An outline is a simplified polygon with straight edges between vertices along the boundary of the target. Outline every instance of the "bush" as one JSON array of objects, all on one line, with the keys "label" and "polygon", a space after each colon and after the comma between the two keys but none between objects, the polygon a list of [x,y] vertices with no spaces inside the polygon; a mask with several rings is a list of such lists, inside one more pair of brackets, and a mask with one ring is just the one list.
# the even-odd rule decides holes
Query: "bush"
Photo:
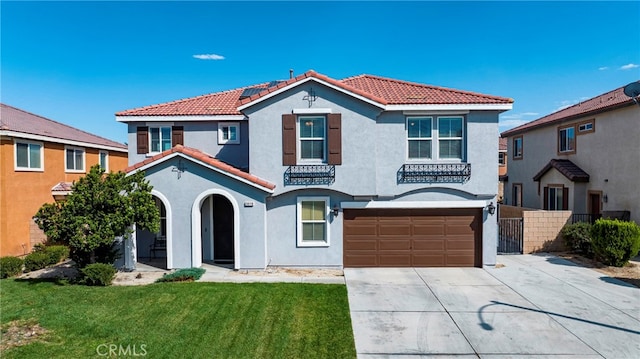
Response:
[{"label": "bush", "polygon": [[566,225],[561,232],[563,238],[566,246],[572,251],[580,253],[586,257],[593,258],[593,251],[591,241],[591,232],[592,226],[590,223],[582,222]]},{"label": "bush", "polygon": [[602,219],[598,219],[593,226],[591,233],[593,250],[599,260],[606,264],[621,267],[625,265],[629,260],[636,255],[640,249],[640,227],[634,222],[627,222],[618,220]]},{"label": "bush", "polygon": [[160,278],[155,282],[175,282],[190,281],[194,281],[200,279],[205,272],[205,270],[201,268],[183,268],[185,269],[180,269],[172,273],[164,275],[164,276]]},{"label": "bush", "polygon": [[68,258],[70,252],[68,247],[63,245],[51,245],[53,246],[48,246],[44,248],[44,252],[49,256],[49,264],[56,264]]},{"label": "bush", "polygon": [[84,284],[91,286],[109,286],[112,282],[115,277],[116,270],[111,264],[99,263],[88,264],[85,268],[80,269],[83,277],[81,280]]},{"label": "bush", "polygon": [[48,254],[43,251],[37,251],[31,253],[25,257],[24,261],[25,271],[29,272],[41,269],[47,267],[50,263],[50,258]]},{"label": "bush", "polygon": [[14,276],[19,274],[22,272],[23,268],[24,261],[20,258],[16,257],[9,256],[5,257],[0,257],[0,278],[5,278]]}]

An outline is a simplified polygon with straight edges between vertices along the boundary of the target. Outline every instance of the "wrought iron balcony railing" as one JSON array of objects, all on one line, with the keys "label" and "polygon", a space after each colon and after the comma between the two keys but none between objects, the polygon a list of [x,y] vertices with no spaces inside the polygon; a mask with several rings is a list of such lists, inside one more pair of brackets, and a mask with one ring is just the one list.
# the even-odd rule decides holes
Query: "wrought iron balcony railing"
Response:
[{"label": "wrought iron balcony railing", "polygon": [[294,165],[287,168],[284,174],[284,185],[329,185],[335,182],[335,165]]},{"label": "wrought iron balcony railing", "polygon": [[467,163],[456,163],[454,164],[405,164],[401,166],[397,173],[397,183],[465,183],[470,179],[471,173],[471,164]]}]

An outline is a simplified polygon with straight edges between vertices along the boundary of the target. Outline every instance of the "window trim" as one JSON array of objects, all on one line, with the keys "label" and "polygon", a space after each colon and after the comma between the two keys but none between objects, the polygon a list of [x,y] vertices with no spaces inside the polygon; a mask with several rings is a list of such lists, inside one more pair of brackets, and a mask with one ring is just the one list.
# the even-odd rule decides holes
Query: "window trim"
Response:
[{"label": "window trim", "polygon": [[[66,173],[86,173],[86,151],[84,147],[69,146],[65,146],[64,149],[64,168]],[[82,169],[69,169],[67,157],[67,151],[68,151],[73,149],[74,153],[74,168],[75,166],[75,152],[77,151],[81,151],[82,153]]]},{"label": "window trim", "polygon": [[[577,141],[576,128],[575,124],[571,124],[573,125],[559,126],[557,132],[557,153],[560,155],[575,154],[577,150]],[[566,131],[570,129],[574,130],[573,131],[573,148],[569,150],[562,150],[561,146],[562,140],[561,132]],[[569,145],[569,140],[565,142]]]},{"label": "window trim", "polygon": [[[434,160],[434,116],[405,116],[405,121],[406,153],[406,157],[407,161],[423,161],[427,160],[430,161]],[[414,119],[430,120],[431,124],[431,133],[430,137],[423,137],[409,138],[409,120]],[[431,149],[431,157],[410,157],[409,152],[410,154],[409,145],[410,141],[423,141],[425,140],[429,140]]]},{"label": "window trim", "polygon": [[[405,115],[405,136],[406,140],[405,149],[406,152],[405,157],[408,162],[422,162],[426,161],[448,163],[464,163],[466,160],[465,152],[466,146],[466,116],[459,114],[442,114],[438,115]],[[431,119],[431,137],[429,138],[424,137],[416,138],[409,138],[408,123],[410,119]],[[440,119],[453,118],[460,119],[461,121],[462,137],[440,137],[439,133],[440,125]],[[427,158],[409,158],[409,140],[431,140],[431,157]],[[441,140],[461,140],[461,154],[460,158],[440,158],[440,147],[439,145]]]},{"label": "window trim", "polygon": [[[162,147],[162,128],[169,128],[169,139],[171,143],[170,149],[173,147],[173,140],[172,136],[173,128],[173,123],[163,123],[161,124],[147,124],[148,142],[148,151],[147,155],[153,155],[158,154],[163,152]],[[160,143],[159,144],[160,151],[153,151],[152,148],[152,132],[151,134],[153,128],[158,128],[160,137],[159,138]]]},{"label": "window trim", "polygon": [[[240,124],[239,122],[219,122],[218,125],[218,144],[224,145],[225,144],[240,144],[241,139]],[[223,131],[223,127],[235,127],[236,129],[236,139],[234,140],[226,139],[226,141],[223,137],[224,133]]]},{"label": "window trim", "polygon": [[[465,144],[465,116],[459,115],[444,115],[442,116],[437,116],[437,128],[433,130],[437,136],[436,140],[437,144],[435,147],[438,160],[442,161],[451,162],[464,162]],[[459,118],[461,121],[461,137],[445,137],[441,138],[439,133],[440,127],[440,120],[443,118]],[[460,140],[461,144],[460,151],[461,151],[460,158],[440,158],[440,141],[444,139],[449,140]]]},{"label": "window trim", "polygon": [[[100,150],[98,154],[98,163],[106,173],[107,172],[109,171],[109,151],[104,150]],[[103,153],[105,156],[105,166],[102,166],[101,160]]]},{"label": "window trim", "polygon": [[[298,163],[315,164],[322,164],[327,163],[328,157],[328,120],[326,114],[316,114],[312,115],[301,115],[297,116],[296,121],[296,154]],[[300,124],[304,118],[323,118],[324,123],[323,146],[323,159],[308,159],[302,158],[302,139],[300,136]],[[318,137],[309,137],[304,140],[316,140],[321,139]]]},{"label": "window trim", "polygon": [[[14,149],[13,153],[14,157],[14,170],[22,172],[44,172],[44,142],[33,141],[20,139],[14,139]],[[30,145],[40,145],[40,167],[22,167],[18,166],[17,149],[17,144],[26,144],[28,149]]]},{"label": "window trim", "polygon": [[[512,142],[512,146],[513,154],[512,159],[515,160],[519,160],[523,159],[524,149],[524,145],[523,136],[522,135],[513,137]],[[520,140],[520,151],[518,154],[516,151],[516,141]]]},{"label": "window trim", "polygon": [[[576,124],[577,132],[576,130],[576,135],[581,135],[595,132],[595,119],[591,119],[589,120],[583,121]],[[580,128],[581,126],[585,126],[587,125],[591,125],[590,129],[581,130]]]},{"label": "window trim", "polygon": [[[546,190],[546,195],[544,199],[546,207],[543,202],[543,208],[548,208],[545,210],[552,211],[558,211],[569,210],[564,208],[564,203],[569,200],[564,198],[565,186],[562,184],[548,184],[545,186]],[[558,190],[562,196],[560,206],[560,208],[551,209],[550,203],[551,193],[552,188],[557,195]],[[554,202],[554,206],[558,204]],[[557,196],[555,199],[557,203]]]},{"label": "window trim", "polygon": [[[297,247],[330,247],[330,222],[329,220],[331,211],[330,210],[330,196],[302,196],[297,198],[296,211],[297,243]],[[309,201],[325,201],[325,216],[324,220],[325,228],[325,241],[303,241],[303,233],[302,210],[302,202],[306,202]]]},{"label": "window trim", "polygon": [[503,151],[499,151],[498,154],[498,163],[500,167],[502,167],[506,166],[507,159],[507,155],[506,152]]}]

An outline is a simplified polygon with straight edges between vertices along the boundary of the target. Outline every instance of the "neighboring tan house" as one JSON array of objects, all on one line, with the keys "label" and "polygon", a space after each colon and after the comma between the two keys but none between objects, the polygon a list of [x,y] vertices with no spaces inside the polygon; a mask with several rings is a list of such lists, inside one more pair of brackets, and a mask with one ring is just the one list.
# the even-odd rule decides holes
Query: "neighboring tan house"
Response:
[{"label": "neighboring tan house", "polygon": [[275,81],[116,113],[116,120],[128,124],[130,173],[143,169],[161,209],[162,224],[160,234],[137,230],[132,239],[125,239],[124,266],[133,269],[138,258],[163,257],[167,268],[199,267],[203,262],[232,264],[234,268],[263,268],[270,266],[396,267],[401,266],[479,266],[496,264],[497,224],[495,210],[499,169],[495,156],[498,150],[498,114],[513,108],[511,99],[367,75],[363,75],[337,80],[311,71],[285,81]]},{"label": "neighboring tan house", "polygon": [[623,93],[623,87],[608,92],[502,133],[502,137],[508,140],[509,165],[508,180],[505,184],[505,204],[533,208],[556,210],[571,210],[575,214],[592,214],[596,216],[605,211],[630,211],[630,218],[640,224],[640,113],[640,106]]},{"label": "neighboring tan house", "polygon": [[4,104],[0,104],[0,256],[12,255],[17,256],[30,253],[33,245],[44,240],[44,236],[31,219],[43,204],[62,198],[69,193],[72,182],[85,174],[91,166],[99,163],[108,171],[123,170],[127,165],[127,146]]},{"label": "neighboring tan house", "polygon": [[508,160],[507,151],[507,138],[499,138],[498,157],[498,165],[499,163],[498,172],[499,179],[498,190],[498,196],[497,198],[499,203],[503,203],[504,193],[504,183],[507,179],[507,164]]}]

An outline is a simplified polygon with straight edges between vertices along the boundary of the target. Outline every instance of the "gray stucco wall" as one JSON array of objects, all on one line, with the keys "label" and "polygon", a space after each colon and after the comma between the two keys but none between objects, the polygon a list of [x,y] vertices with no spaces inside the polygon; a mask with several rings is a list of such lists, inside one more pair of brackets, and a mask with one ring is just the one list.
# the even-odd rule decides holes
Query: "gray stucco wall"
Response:
[{"label": "gray stucco wall", "polygon": [[144,160],[148,157],[143,154],[137,154],[136,139],[137,127],[162,124],[167,123],[167,126],[175,125],[184,127],[184,145],[188,147],[195,148],[214,156],[223,161],[239,168],[249,168],[249,124],[245,121],[237,121],[240,125],[240,144],[218,145],[218,122],[213,121],[203,122],[175,122],[132,122],[128,124],[128,150],[129,166]]},{"label": "gray stucco wall", "polygon": [[[264,268],[266,264],[265,257],[266,207],[265,202],[266,192],[243,183],[180,157],[175,157],[146,170],[146,176],[155,190],[162,194],[170,203],[171,219],[171,249],[173,256],[173,268],[192,267],[192,208],[198,197],[207,192],[216,193],[223,191],[229,194],[238,206],[239,228],[239,250],[241,254],[240,268]],[[177,165],[180,158],[186,166],[186,170],[179,179],[176,173],[171,170]],[[253,202],[253,207],[245,207],[245,202]]]}]

